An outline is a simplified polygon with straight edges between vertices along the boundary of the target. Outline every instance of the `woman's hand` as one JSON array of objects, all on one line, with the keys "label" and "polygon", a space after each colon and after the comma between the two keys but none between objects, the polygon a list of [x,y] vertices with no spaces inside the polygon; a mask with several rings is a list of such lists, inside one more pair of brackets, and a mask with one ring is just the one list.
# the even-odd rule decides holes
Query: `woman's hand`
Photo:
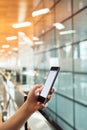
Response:
[{"label": "woman's hand", "polygon": [[[37,110],[39,109],[43,109],[45,106],[45,104],[43,104],[37,101],[39,95],[43,87],[44,86],[40,84],[36,84],[30,91],[27,98],[27,102],[29,106],[29,112],[33,113]],[[52,88],[50,93],[47,98],[48,98],[48,102],[51,98],[51,96],[54,91],[54,89]]]}]

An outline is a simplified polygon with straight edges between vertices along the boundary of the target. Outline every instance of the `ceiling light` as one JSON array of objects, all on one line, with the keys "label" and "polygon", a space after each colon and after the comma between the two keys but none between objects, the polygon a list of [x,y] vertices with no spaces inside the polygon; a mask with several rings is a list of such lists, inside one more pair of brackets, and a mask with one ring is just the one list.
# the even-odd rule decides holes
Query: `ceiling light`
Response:
[{"label": "ceiling light", "polygon": [[34,42],[35,41],[38,41],[40,39],[37,37],[33,37]]},{"label": "ceiling light", "polygon": [[53,25],[58,29],[60,30],[65,28],[65,26],[63,24],[59,23],[54,23]]},{"label": "ceiling light", "polygon": [[61,30],[60,35],[65,35],[75,33],[77,32],[74,30],[69,30],[67,31],[62,31]]},{"label": "ceiling light", "polygon": [[16,40],[17,38],[17,36],[9,36],[11,37],[6,37],[7,42],[9,40]]},{"label": "ceiling light", "polygon": [[14,28],[18,28],[30,26],[32,23],[30,22],[23,22],[21,23],[13,24],[12,28],[13,27]]},{"label": "ceiling light", "polygon": [[2,45],[2,48],[9,48],[11,46],[7,44],[4,45]]},{"label": "ceiling light", "polygon": [[43,41],[39,41],[34,43],[36,44],[34,45],[39,45],[43,44]]},{"label": "ceiling light", "polygon": [[37,16],[48,13],[50,11],[49,8],[45,8],[43,9],[42,9],[32,12],[32,16],[34,17]]},{"label": "ceiling light", "polygon": [[14,47],[13,50],[14,51],[18,51],[18,48]]}]

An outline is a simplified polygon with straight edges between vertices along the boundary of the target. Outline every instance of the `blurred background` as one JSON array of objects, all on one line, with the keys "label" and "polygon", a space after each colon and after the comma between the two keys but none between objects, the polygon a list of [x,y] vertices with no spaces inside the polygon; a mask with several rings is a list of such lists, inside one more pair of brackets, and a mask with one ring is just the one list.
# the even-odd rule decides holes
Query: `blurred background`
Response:
[{"label": "blurred background", "polygon": [[[4,101],[4,107],[7,109],[8,106],[9,96],[6,96],[8,92],[12,101],[17,104],[19,108],[23,102],[23,98],[34,84],[39,83],[44,84],[47,77],[48,72],[51,66],[60,66],[61,70],[56,81],[54,85],[55,91],[51,101],[50,101],[48,106],[43,112],[49,119],[64,130],[87,130],[87,122],[86,124],[87,116],[87,0],[14,0],[16,1],[8,0],[0,0],[0,79],[1,77],[0,84],[0,102],[2,107]],[[11,81],[11,83],[6,83],[2,75],[6,76],[7,80]]]}]

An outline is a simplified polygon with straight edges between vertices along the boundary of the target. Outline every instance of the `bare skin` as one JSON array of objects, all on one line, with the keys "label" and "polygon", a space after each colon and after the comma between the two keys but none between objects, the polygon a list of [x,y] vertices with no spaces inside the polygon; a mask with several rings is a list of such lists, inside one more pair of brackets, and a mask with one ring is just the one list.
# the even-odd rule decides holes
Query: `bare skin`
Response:
[{"label": "bare skin", "polygon": [[[39,109],[43,109],[45,106],[45,105],[37,101],[37,99],[42,89],[42,85],[40,84],[35,85],[32,89],[31,89],[29,93],[26,101],[18,110],[14,115],[5,122],[0,124],[0,130],[19,130],[25,122],[33,113]],[[54,91],[54,89],[52,89],[51,92],[50,96],[49,94],[48,96],[48,100],[52,99],[51,98],[51,95]]]}]

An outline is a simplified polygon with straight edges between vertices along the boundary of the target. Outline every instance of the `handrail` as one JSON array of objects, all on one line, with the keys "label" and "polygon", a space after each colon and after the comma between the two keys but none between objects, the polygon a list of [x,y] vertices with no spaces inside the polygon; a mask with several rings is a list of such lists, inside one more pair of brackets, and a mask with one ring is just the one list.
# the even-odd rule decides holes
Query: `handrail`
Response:
[{"label": "handrail", "polygon": [[[18,106],[15,101],[9,92],[6,88],[8,88],[8,85],[7,85],[7,80],[9,80],[3,73],[0,72],[0,76],[2,76],[1,83],[3,83],[5,89],[5,91],[8,94],[14,105],[16,111],[18,109]],[[6,109],[8,106],[6,106]],[[14,89],[15,89],[15,86]],[[8,101],[9,102],[9,101]],[[7,105],[8,105],[8,104]]]},{"label": "handrail", "polygon": [[19,108],[17,104],[9,92],[7,91],[8,94],[14,105],[15,110],[17,110]]},{"label": "handrail", "polygon": [[23,96],[25,96],[23,97],[27,96],[25,92],[18,86],[20,85],[15,85],[15,89]]}]

